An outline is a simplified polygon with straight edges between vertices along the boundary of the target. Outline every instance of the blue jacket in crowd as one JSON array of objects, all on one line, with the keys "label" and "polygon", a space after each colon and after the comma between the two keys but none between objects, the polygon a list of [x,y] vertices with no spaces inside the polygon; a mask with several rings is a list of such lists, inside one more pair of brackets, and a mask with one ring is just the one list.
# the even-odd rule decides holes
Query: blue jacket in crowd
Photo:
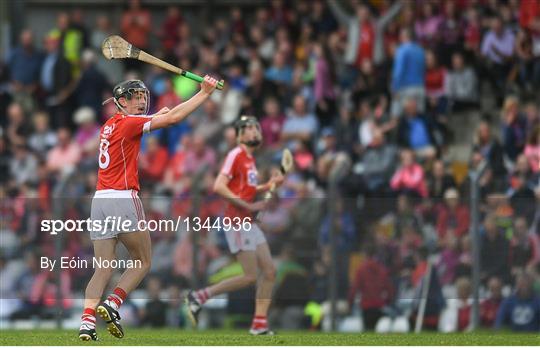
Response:
[{"label": "blue jacket in crowd", "polygon": [[532,296],[528,298],[519,298],[515,293],[504,300],[499,308],[495,324],[495,327],[499,329],[506,325],[514,331],[540,332],[540,299],[536,296]]},{"label": "blue jacket in crowd", "polygon": [[423,48],[414,42],[402,43],[396,50],[392,78],[392,91],[397,92],[408,87],[422,87],[425,83],[425,72],[426,68],[425,63],[425,57]]}]

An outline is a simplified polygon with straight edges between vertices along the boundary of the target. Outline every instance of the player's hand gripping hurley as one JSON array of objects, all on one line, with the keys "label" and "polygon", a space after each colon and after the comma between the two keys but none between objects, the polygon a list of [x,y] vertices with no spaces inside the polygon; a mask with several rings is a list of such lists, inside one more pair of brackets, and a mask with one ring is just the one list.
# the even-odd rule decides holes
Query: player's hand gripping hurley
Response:
[{"label": "player's hand gripping hurley", "polygon": [[[102,44],[102,54],[108,59],[123,59],[127,58],[136,59],[147,63],[152,64],[195,81],[201,83],[203,82],[203,77],[184,70],[155,57],[141,50],[117,35],[112,35],[105,39]],[[224,89],[224,80],[218,81],[218,83],[216,88],[220,90]]]},{"label": "player's hand gripping hurley", "polygon": [[[290,172],[293,168],[294,162],[292,154],[289,149],[283,149],[280,167],[280,171],[283,176]],[[270,188],[266,193],[264,197],[264,201],[269,201],[272,197],[275,192],[276,188],[275,182],[272,182]],[[263,211],[260,211],[257,215],[257,221],[262,217]]]}]

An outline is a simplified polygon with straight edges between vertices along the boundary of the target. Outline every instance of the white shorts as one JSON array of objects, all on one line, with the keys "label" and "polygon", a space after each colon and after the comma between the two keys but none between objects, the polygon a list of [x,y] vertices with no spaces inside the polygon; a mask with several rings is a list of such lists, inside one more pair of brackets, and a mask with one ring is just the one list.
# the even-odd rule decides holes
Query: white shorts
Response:
[{"label": "white shorts", "polygon": [[[145,220],[145,216],[142,203],[138,196],[138,192],[133,190],[116,190],[111,189],[107,190],[97,190],[92,200],[91,211],[92,228],[90,230],[90,236],[91,240],[99,240],[116,238],[119,233],[125,233],[138,231],[138,225],[140,220]],[[98,228],[95,222],[97,222],[101,225]]]},{"label": "white shorts", "polygon": [[237,230],[232,229],[228,230],[225,230],[225,234],[228,246],[231,253],[234,254],[238,253],[240,251],[255,251],[258,245],[263,244],[267,242],[263,232],[261,230],[256,223],[251,223],[251,228],[248,230],[243,229]]}]

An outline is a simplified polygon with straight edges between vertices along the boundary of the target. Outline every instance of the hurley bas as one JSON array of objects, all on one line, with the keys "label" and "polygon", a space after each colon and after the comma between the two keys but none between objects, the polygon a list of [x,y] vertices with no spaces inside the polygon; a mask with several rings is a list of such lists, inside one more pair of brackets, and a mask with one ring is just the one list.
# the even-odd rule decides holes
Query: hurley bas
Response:
[{"label": "hurley bas", "polygon": [[40,264],[41,269],[48,269],[49,271],[53,271],[57,265],[62,269],[71,269],[106,268],[119,269],[138,268],[142,268],[142,260],[111,260],[93,257],[91,261],[77,257],[62,257],[58,260],[53,259],[46,257],[41,257]]}]

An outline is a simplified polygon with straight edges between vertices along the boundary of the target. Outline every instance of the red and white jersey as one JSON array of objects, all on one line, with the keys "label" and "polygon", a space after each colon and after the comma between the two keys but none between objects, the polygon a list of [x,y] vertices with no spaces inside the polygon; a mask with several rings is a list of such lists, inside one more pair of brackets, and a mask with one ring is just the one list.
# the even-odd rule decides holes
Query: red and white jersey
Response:
[{"label": "red and white jersey", "polygon": [[[224,162],[220,173],[227,176],[230,180],[227,187],[236,195],[244,201],[251,202],[256,198],[256,188],[258,184],[258,174],[254,157],[247,153],[242,146],[238,146],[229,152]],[[247,217],[252,215],[251,212],[229,203],[225,211],[226,216],[233,217]]]},{"label": "red and white jersey", "polygon": [[152,116],[132,115],[126,115],[122,113],[117,113],[101,127],[100,134],[100,140],[98,161],[99,167],[97,185],[96,190],[103,190],[111,189],[118,190],[132,190],[139,191],[138,166],[137,160],[139,155],[140,145],[142,134],[150,131],[151,120]]}]

